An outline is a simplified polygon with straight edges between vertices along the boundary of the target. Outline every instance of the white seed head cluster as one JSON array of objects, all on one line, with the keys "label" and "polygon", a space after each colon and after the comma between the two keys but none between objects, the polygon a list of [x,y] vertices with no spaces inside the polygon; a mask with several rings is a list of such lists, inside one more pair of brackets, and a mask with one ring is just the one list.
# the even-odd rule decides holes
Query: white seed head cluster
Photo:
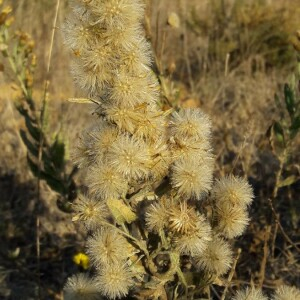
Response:
[{"label": "white seed head cluster", "polygon": [[300,289],[297,288],[293,286],[282,285],[277,288],[273,293],[270,298],[269,298],[263,294],[262,290],[257,288],[252,287],[248,287],[238,291],[236,293],[232,300],[269,300],[267,299],[274,300],[300,300]]},{"label": "white seed head cluster", "polygon": [[130,244],[128,242],[122,235],[115,230],[110,228],[102,228],[97,231],[88,239],[87,244],[87,251],[96,267],[100,268],[103,266],[110,265],[114,265],[121,262],[125,263],[128,256],[128,251],[125,249],[129,249]]},{"label": "white seed head cluster", "polygon": [[183,158],[176,160],[172,166],[172,170],[171,181],[173,186],[178,190],[178,194],[189,199],[190,198],[201,199],[211,188],[212,183],[213,179],[213,159],[209,153],[200,153],[201,161],[199,157]]},{"label": "white seed head cluster", "polygon": [[300,289],[297,288],[293,286],[281,285],[283,286],[278,287],[273,295],[272,300],[300,300]]},{"label": "white seed head cluster", "polygon": [[268,300],[268,298],[264,295],[260,289],[252,288],[247,287],[246,289],[238,291],[232,300]]},{"label": "white seed head cluster", "polygon": [[192,257],[202,254],[207,247],[209,242],[211,239],[211,228],[209,224],[206,220],[204,216],[199,215],[197,221],[195,225],[195,229],[185,234],[178,235],[175,239],[176,248],[180,254],[190,255]]},{"label": "white seed head cluster", "polygon": [[202,148],[209,145],[208,141],[211,135],[211,124],[209,118],[201,111],[197,109],[183,109],[178,112],[175,112],[172,116],[170,123],[170,131],[172,136],[176,139],[180,141],[185,139],[194,140],[198,140],[202,141]]},{"label": "white seed head cluster", "polygon": [[105,296],[111,299],[121,298],[127,295],[130,288],[133,286],[134,282],[133,278],[134,276],[130,269],[127,265],[117,264],[112,265],[106,265],[99,270],[99,274],[97,278],[98,283],[99,287],[104,295]]},{"label": "white seed head cluster", "polygon": [[223,275],[227,273],[231,266],[232,262],[232,252],[230,246],[227,241],[219,237],[215,236],[208,244],[207,248],[205,249],[203,253],[195,258],[196,266],[200,269],[204,270],[210,274]]},{"label": "white seed head cluster", "polygon": [[109,215],[109,212],[106,203],[96,198],[88,196],[80,195],[73,205],[73,208],[75,215],[73,218],[73,220],[82,222],[88,230],[96,230],[101,224]]},{"label": "white seed head cluster", "polygon": [[235,177],[231,175],[220,179],[215,184],[212,190],[212,198],[214,202],[215,218],[217,230],[225,237],[231,239],[240,236],[244,231],[249,222],[248,212],[247,209],[253,199],[253,192],[251,187],[245,179],[239,177]]},{"label": "white seed head cluster", "polygon": [[217,181],[212,192],[213,193],[213,197],[217,203],[223,204],[224,203],[230,203],[233,205],[237,205],[243,207],[247,207],[252,202],[253,198],[253,192],[251,187],[247,181],[243,178],[237,177],[231,175],[223,178]]},{"label": "white seed head cluster", "polygon": [[157,233],[165,229],[168,223],[168,208],[163,201],[151,204],[146,213],[145,218],[147,229],[150,231],[156,232]]},{"label": "white seed head cluster", "polygon": [[64,288],[64,299],[67,300],[95,300],[100,299],[100,290],[98,286],[97,282],[95,278],[90,278],[85,274],[80,273],[82,274],[74,275],[68,279],[66,284]]},{"label": "white seed head cluster", "polygon": [[166,287],[178,286],[178,282],[167,284],[178,278],[182,281],[184,274],[182,259],[188,257],[193,269],[209,278],[226,274],[232,264],[232,254],[227,240],[242,234],[249,220],[247,210],[253,198],[252,191],[246,180],[231,176],[218,180],[213,186],[214,158],[211,146],[212,126],[209,118],[199,109],[162,110],[159,105],[160,91],[158,80],[151,68],[152,61],[151,48],[143,33],[142,23],[145,8],[143,0],[72,0],[71,13],[64,25],[65,41],[71,52],[73,60],[71,70],[76,82],[96,105],[97,124],[83,133],[77,149],[74,153],[74,160],[79,168],[87,168],[86,184],[88,189],[88,196],[80,196],[73,205],[74,215],[73,220],[83,223],[88,233],[87,250],[95,277],[90,279],[84,275],[72,277],[68,280],[65,289],[66,299],[98,299],[99,295],[111,299],[121,298],[127,295],[140,298],[153,292],[163,293]]}]

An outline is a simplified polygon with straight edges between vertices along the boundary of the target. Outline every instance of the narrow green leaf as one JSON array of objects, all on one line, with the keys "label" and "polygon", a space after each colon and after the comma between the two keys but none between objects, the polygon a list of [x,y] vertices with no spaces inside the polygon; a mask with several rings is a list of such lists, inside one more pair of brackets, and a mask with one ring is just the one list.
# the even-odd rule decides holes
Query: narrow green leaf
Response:
[{"label": "narrow green leaf", "polygon": [[21,129],[20,131],[20,135],[22,140],[27,148],[27,149],[34,157],[38,157],[38,149],[36,145],[35,145],[29,140],[25,131]]},{"label": "narrow green leaf", "polygon": [[293,120],[292,124],[290,128],[291,138],[294,138],[296,136],[300,129],[300,115],[296,116]]},{"label": "narrow green leaf", "polygon": [[278,142],[283,143],[285,142],[284,133],[284,131],[280,123],[278,122],[274,122],[273,127],[274,133],[276,138]]},{"label": "narrow green leaf", "polygon": [[76,175],[79,170],[78,167],[75,166],[75,168],[74,166],[68,177],[67,182],[69,183],[73,181],[73,177]]},{"label": "narrow green leaf", "polygon": [[32,122],[32,119],[28,118],[30,117],[25,117],[25,123],[28,130],[32,138],[36,140],[38,142],[40,139],[40,133],[41,135],[40,129],[36,126],[36,122]]},{"label": "narrow green leaf", "polygon": [[298,130],[300,127],[300,115],[299,115],[295,117],[291,126],[291,129],[294,130]]},{"label": "narrow green leaf", "polygon": [[16,108],[21,115],[26,118],[30,118],[29,119],[32,123],[37,122],[34,119],[29,116],[28,111],[28,110],[21,106],[22,105],[16,104]]},{"label": "narrow green leaf", "polygon": [[53,176],[52,176],[49,174],[48,174],[42,170],[41,169],[39,173],[38,166],[32,159],[31,159],[29,155],[27,155],[27,161],[33,175],[38,178],[39,174],[40,175],[40,179],[45,180],[50,188],[58,193],[62,195],[65,195],[66,190],[64,186],[63,182],[62,182]]},{"label": "narrow green leaf", "polygon": [[52,163],[56,166],[55,167],[61,170],[64,168],[65,160],[65,146],[64,142],[60,136],[58,134],[55,139],[54,143],[51,146],[50,150]]},{"label": "narrow green leaf", "polygon": [[56,178],[58,176],[57,171],[53,165],[52,164],[50,160],[46,159],[44,160],[43,161],[45,173],[49,174],[51,176]]},{"label": "narrow green leaf", "polygon": [[77,190],[77,186],[74,180],[70,181],[72,182],[67,182],[67,187],[68,185],[67,190],[68,188],[67,197],[68,201],[73,202],[77,197],[78,192]]},{"label": "narrow green leaf", "polygon": [[288,84],[285,84],[284,88],[284,92],[286,107],[291,117],[293,117],[293,116],[295,112],[295,102],[294,93],[293,91]]},{"label": "narrow green leaf", "polygon": [[299,178],[299,177],[294,176],[296,175],[292,175],[283,180],[279,182],[278,187],[280,187],[280,188],[285,186],[289,186],[296,182]]},{"label": "narrow green leaf", "polygon": [[65,193],[65,188],[62,182],[59,180],[53,177],[49,174],[46,174],[45,172],[42,172],[42,176],[41,178],[45,180],[51,189],[62,195],[66,194]]}]

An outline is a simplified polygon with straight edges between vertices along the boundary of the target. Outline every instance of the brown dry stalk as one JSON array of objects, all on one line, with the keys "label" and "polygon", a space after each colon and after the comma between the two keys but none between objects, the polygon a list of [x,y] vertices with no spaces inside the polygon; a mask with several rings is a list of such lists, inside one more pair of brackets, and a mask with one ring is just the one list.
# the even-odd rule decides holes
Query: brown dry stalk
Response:
[{"label": "brown dry stalk", "polygon": [[222,295],[221,300],[225,300],[226,295],[231,282],[234,274],[235,272],[236,266],[239,259],[240,255],[242,251],[240,247],[237,251],[237,253],[236,257],[234,261],[228,277],[228,279],[225,285],[225,288]]},{"label": "brown dry stalk", "polygon": [[269,199],[269,204],[272,210],[275,220],[276,224],[277,223],[280,230],[285,240],[289,243],[300,253],[300,249],[291,239],[285,231],[283,227],[280,222],[278,215],[274,207],[273,203],[271,199]]},{"label": "brown dry stalk", "polygon": [[271,253],[272,260],[274,260],[275,252],[275,245],[278,229],[278,223],[275,222],[273,234],[272,238]]},{"label": "brown dry stalk", "polygon": [[268,243],[270,239],[271,230],[271,226],[267,226],[265,230],[264,242],[263,253],[263,257],[261,263],[259,275],[259,279],[258,286],[260,288],[262,288],[263,284],[265,278],[266,266],[268,260],[269,250]]}]

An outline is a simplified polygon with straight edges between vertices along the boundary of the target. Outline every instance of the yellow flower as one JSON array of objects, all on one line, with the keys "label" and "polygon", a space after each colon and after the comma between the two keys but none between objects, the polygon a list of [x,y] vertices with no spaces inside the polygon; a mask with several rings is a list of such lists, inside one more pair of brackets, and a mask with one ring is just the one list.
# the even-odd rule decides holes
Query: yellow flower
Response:
[{"label": "yellow flower", "polygon": [[73,256],[73,262],[77,265],[81,267],[85,270],[87,270],[89,267],[89,259],[87,255],[81,252],[78,253]]}]

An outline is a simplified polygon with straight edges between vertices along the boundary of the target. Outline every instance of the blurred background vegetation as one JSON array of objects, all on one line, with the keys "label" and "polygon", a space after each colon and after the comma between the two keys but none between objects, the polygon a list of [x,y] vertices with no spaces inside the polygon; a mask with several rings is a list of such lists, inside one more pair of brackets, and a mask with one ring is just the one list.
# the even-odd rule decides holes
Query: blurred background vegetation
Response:
[{"label": "blurred background vegetation", "polygon": [[[163,102],[164,107],[200,107],[212,117],[214,128],[213,143],[217,159],[216,174],[232,173],[247,176],[254,187],[256,197],[252,210],[252,220],[246,235],[236,242],[243,249],[232,283],[232,288],[251,282],[270,291],[281,283],[300,285],[300,226],[299,135],[289,133],[297,127],[299,114],[299,90],[297,78],[292,76],[297,70],[297,52],[300,48],[299,35],[300,0],[147,0],[147,11],[145,22],[147,37],[151,40],[155,54],[156,69],[162,84]],[[16,76],[5,57],[1,55],[0,66],[0,219],[0,299],[37,299],[39,286],[42,292],[41,299],[62,299],[61,290],[67,276],[83,266],[73,258],[84,250],[84,242],[72,224],[70,215],[66,214],[57,203],[60,195],[42,179],[39,185],[29,168],[27,158],[28,149],[20,132],[28,132],[28,124],[15,105],[24,98],[16,80]],[[17,31],[29,34],[34,42],[33,52],[36,56],[36,66],[32,76],[32,100],[35,104],[35,113],[39,115],[43,106],[45,81],[49,80],[47,103],[48,117],[47,137],[54,142],[58,134],[64,145],[63,169],[69,175],[73,167],[68,155],[76,145],[81,131],[90,125],[93,107],[69,103],[67,99],[82,95],[73,84],[69,69],[70,58],[63,44],[61,29],[68,7],[68,1],[61,0],[59,10],[49,75],[47,67],[57,0],[4,0],[1,9],[11,5],[14,21],[10,27],[10,47],[18,41]],[[36,252],[37,232],[36,219],[37,215],[39,219],[40,258],[37,264]],[[75,178],[78,188],[82,188],[84,174],[80,171]]]}]

